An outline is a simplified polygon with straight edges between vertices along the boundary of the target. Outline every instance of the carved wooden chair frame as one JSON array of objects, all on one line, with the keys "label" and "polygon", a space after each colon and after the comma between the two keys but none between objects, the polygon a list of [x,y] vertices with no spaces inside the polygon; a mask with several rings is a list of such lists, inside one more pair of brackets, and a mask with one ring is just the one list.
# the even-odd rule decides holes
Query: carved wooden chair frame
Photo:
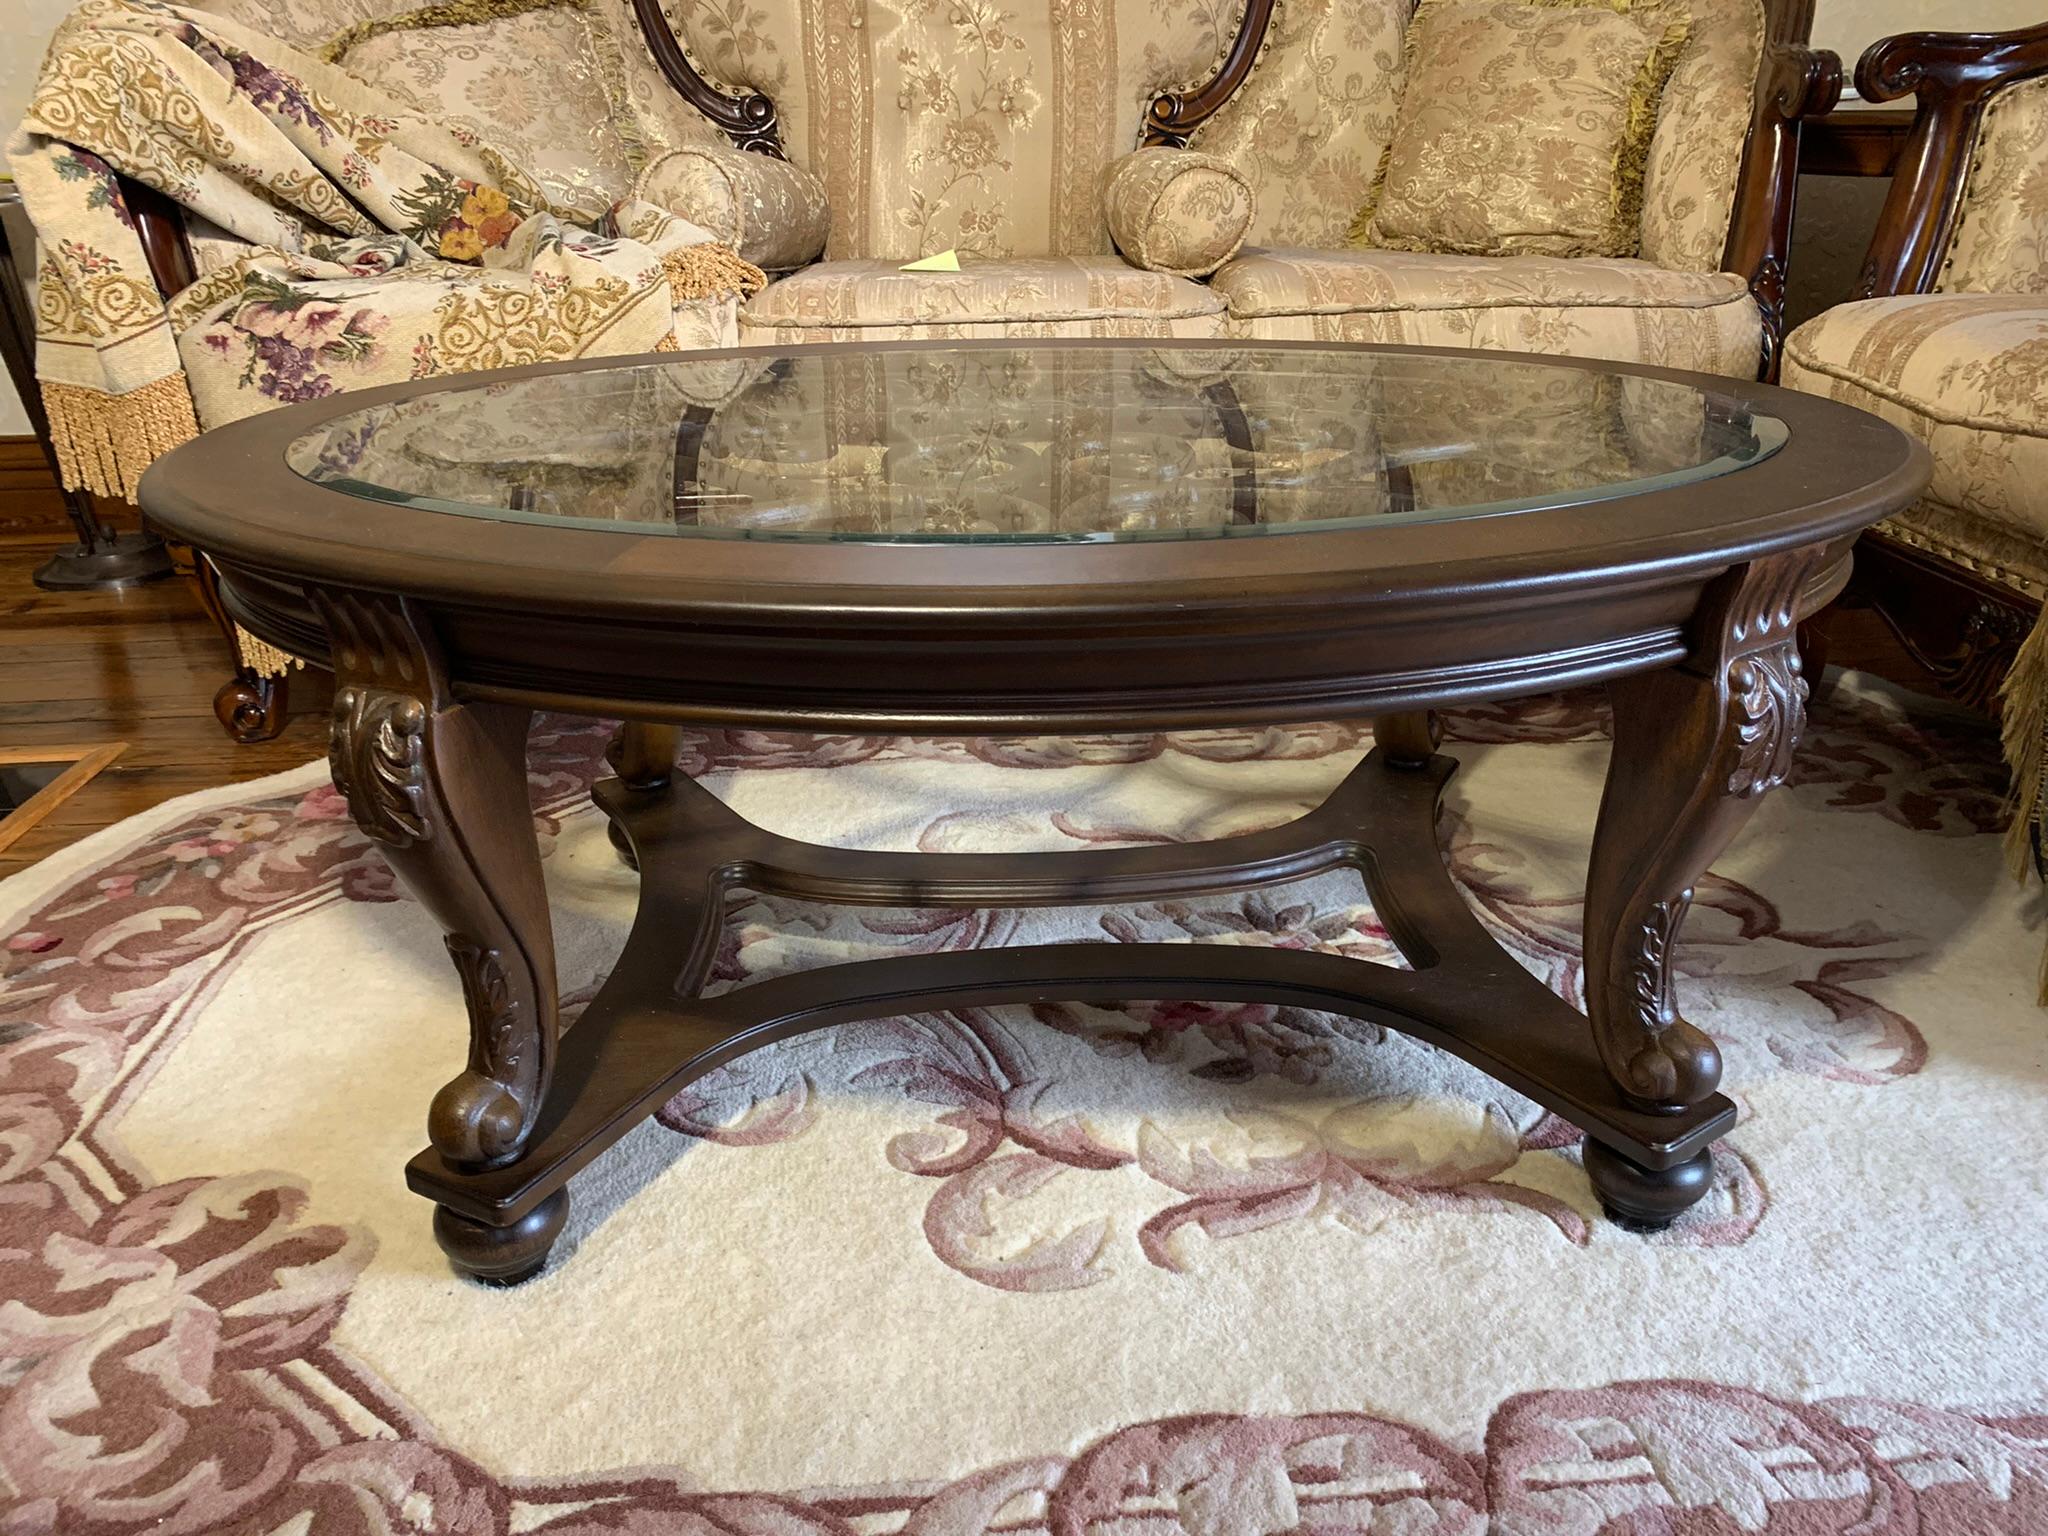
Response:
[{"label": "carved wooden chair frame", "polygon": [[[1889,191],[1862,269],[1855,298],[1931,293],[1939,281],[1961,211],[1965,177],[1987,106],[1998,93],[2022,81],[2048,75],[2048,23],[2002,33],[1909,33],[1881,39],[1864,52],[1855,71],[1859,95],[1873,103],[1915,97],[1914,115],[1895,163]],[[1972,707],[1996,714],[1999,688],[2042,604],[1998,581],[1874,529],[1859,542],[1856,575],[1842,602],[1875,610],[1915,662],[1950,696]]]},{"label": "carved wooden chair frame", "polygon": [[[1808,46],[1815,0],[1763,0],[1766,21],[1765,46],[1721,269],[1742,275],[1761,310],[1764,333],[1757,377],[1775,380],[1782,348],[1785,291],[1802,122],[1832,111],[1840,95],[1843,68],[1835,54]],[[713,83],[679,43],[657,0],[630,0],[655,62],[673,89],[741,149],[786,159],[777,104],[759,91],[736,92]],[[1182,147],[1246,82],[1264,51],[1279,0],[1245,0],[1237,31],[1211,79],[1189,90],[1162,93],[1150,103],[1140,136],[1141,145]],[[121,183],[157,284],[167,298],[191,284],[196,274],[179,207],[160,193],[123,177]],[[215,696],[216,715],[238,742],[272,739],[284,726],[288,704],[286,678],[265,678],[243,664],[237,647],[235,674]],[[197,557],[202,598],[234,647],[233,630],[203,556]]]}]

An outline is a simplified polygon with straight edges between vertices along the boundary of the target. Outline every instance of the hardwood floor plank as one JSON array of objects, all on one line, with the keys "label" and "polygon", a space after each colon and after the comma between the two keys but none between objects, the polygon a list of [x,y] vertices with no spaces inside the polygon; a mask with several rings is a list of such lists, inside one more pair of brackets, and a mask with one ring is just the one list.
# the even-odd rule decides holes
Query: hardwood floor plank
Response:
[{"label": "hardwood floor plank", "polygon": [[0,875],[14,872],[105,826],[179,795],[299,766],[324,754],[330,687],[323,673],[294,674],[292,719],[280,740],[247,748],[230,741],[213,717],[211,696],[228,675],[227,647],[203,613],[189,578],[182,577],[121,593],[45,593],[32,586],[31,572],[65,542],[57,538],[0,537],[0,749],[128,743],[122,755],[0,853]]}]

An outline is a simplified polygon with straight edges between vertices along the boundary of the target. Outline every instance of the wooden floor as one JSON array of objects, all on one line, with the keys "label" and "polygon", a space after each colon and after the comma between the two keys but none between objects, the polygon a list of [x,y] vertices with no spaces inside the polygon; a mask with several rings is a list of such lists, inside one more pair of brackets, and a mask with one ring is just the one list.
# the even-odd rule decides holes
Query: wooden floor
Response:
[{"label": "wooden floor", "polygon": [[19,536],[0,539],[0,748],[127,742],[123,755],[19,840],[0,852],[0,876],[15,871],[90,832],[180,794],[294,767],[324,755],[329,684],[322,674],[294,674],[291,723],[279,741],[247,748],[227,739],[212,714],[211,696],[229,674],[226,645],[203,613],[189,579],[180,577],[121,593],[49,593],[33,587],[31,574],[64,540]]},{"label": "wooden floor", "polygon": [[[202,611],[189,579],[180,577],[123,593],[52,594],[33,587],[31,572],[63,543],[52,536],[0,536],[0,748],[127,742],[124,754],[18,841],[0,851],[0,875],[11,873],[93,831],[180,794],[277,772],[323,756],[331,684],[321,672],[294,673],[290,723],[279,741],[241,747],[227,738],[212,714],[211,697],[229,673],[225,643]],[[1917,688],[1929,683],[1871,613],[1839,612],[1831,617],[1831,660],[1840,665],[1868,668]]]}]

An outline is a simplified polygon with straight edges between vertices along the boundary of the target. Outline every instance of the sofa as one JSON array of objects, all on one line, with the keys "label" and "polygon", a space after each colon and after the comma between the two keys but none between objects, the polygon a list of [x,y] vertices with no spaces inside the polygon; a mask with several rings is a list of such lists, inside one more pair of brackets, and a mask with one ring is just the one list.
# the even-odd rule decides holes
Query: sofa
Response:
[{"label": "sofa", "polygon": [[1913,655],[1952,696],[2000,712],[2019,810],[2010,845],[2016,871],[2033,870],[2041,861],[2043,731],[2048,728],[2048,631],[2040,619],[2048,582],[2048,24],[1997,34],[1914,33],[1883,39],[1864,53],[1856,72],[1859,91],[1870,102],[1915,97],[1914,120],[1861,275],[1858,297],[1798,327],[1786,341],[1784,381],[1876,412],[1925,442],[1935,462],[1926,497],[1863,537],[1848,602],[1875,607]]},{"label": "sofa", "polygon": [[[788,158],[820,179],[832,212],[822,259],[776,278],[741,310],[741,333],[760,343],[985,335],[1169,334],[1473,346],[1639,361],[1750,377],[1775,370],[1800,120],[1831,108],[1840,87],[1837,61],[1804,46],[1812,10],[1807,0],[1689,0],[1690,34],[1667,82],[1645,170],[1637,250],[1627,257],[1497,256],[1358,247],[1350,229],[1397,127],[1410,0],[1252,0],[1240,12],[1199,5],[931,5],[812,0],[751,10],[742,25],[716,0],[639,1],[665,72],[691,100],[713,99],[751,148]],[[1101,189],[1116,189],[1134,143],[1200,155],[1250,188],[1240,232],[1200,262],[1149,261],[1125,234],[1139,220],[1104,216]],[[967,259],[960,275],[901,274],[899,264],[951,248]]]},{"label": "sofa", "polygon": [[[687,344],[1114,335],[1337,340],[1483,347],[1651,363],[1745,377],[1775,376],[1801,120],[1833,107],[1840,62],[1805,46],[1812,0],[1540,0],[1527,35],[1468,36],[1420,63],[1409,0],[1246,0],[1240,9],[1191,0],[797,0],[757,7],[677,0],[468,0],[410,11],[385,0],[207,0],[197,9],[276,36],[472,144],[496,142],[563,215],[594,219],[613,198],[674,211],[768,278]],[[1416,236],[1440,218],[1455,230],[1554,193],[1567,158],[1552,145],[1518,143],[1524,92],[1576,71],[1569,29],[1597,32],[1633,4],[1662,32],[1635,156],[1634,201],[1614,204],[1612,240],[1589,256],[1531,214],[1533,234],[1505,245]],[[238,242],[154,187],[124,177],[121,188],[172,314],[235,254]],[[1423,147],[1434,186],[1394,174],[1405,80],[1430,63],[1458,72],[1479,105]],[[271,736],[282,724],[285,659],[237,636],[237,672],[216,703],[224,724],[242,740]],[[464,261],[471,230],[486,209],[444,224],[439,257]],[[906,263],[951,253],[959,271],[904,271]],[[491,364],[451,352],[423,370]],[[226,410],[267,405],[241,392]],[[377,278],[347,273],[350,294]]]}]

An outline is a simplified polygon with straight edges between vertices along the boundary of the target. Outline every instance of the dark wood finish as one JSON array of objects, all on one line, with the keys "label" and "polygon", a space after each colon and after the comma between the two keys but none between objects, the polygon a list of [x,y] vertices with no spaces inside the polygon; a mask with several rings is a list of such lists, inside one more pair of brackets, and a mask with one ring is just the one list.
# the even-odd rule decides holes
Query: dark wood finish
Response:
[{"label": "dark wood finish", "polygon": [[1764,50],[1722,269],[1744,276],[1763,317],[1763,338],[1757,378],[1776,381],[1784,335],[1784,304],[1804,124],[1835,110],[1842,88],[1842,63],[1833,52],[1808,47],[1814,0],[1767,0]]},{"label": "dark wood finish", "polygon": [[[739,719],[794,728],[959,732],[1375,715],[1587,681],[1680,660],[1703,583],[1738,562],[1854,532],[1924,483],[1925,455],[1887,424],[1818,396],[1713,380],[1731,401],[1779,416],[1800,444],[1740,471],[1741,514],[1705,529],[1701,510],[1719,499],[1697,485],[1481,520],[1409,522],[1253,538],[966,547],[657,537],[509,522],[491,526],[492,563],[475,560],[476,520],[363,501],[295,477],[281,464],[284,443],[323,419],[474,382],[422,380],[343,396],[217,428],[165,458],[145,482],[150,513],[213,552],[227,609],[257,636],[320,663],[328,648],[298,577],[428,599],[466,696],[549,708],[569,701],[674,722]],[[1103,667],[1110,646],[1144,641],[1148,673],[1141,682]],[[498,373],[493,383],[618,365],[588,360]],[[957,350],[943,341],[866,344],[869,351]],[[1615,374],[1686,379],[1667,370],[1602,364]],[[1060,342],[1068,350],[1134,345],[1105,339]],[[1530,368],[1577,367],[1567,360],[1518,356]],[[1148,339],[1146,349],[1201,349],[1201,343]]]},{"label": "dark wood finish", "polygon": [[289,674],[271,676],[258,673],[242,660],[234,625],[222,604],[215,567],[203,553],[193,555],[194,587],[204,610],[228,641],[234,673],[214,694],[213,708],[216,719],[233,740],[243,745],[273,740],[283,731],[289,715]]},{"label": "dark wood finish", "polygon": [[1214,76],[1192,91],[1163,93],[1154,98],[1147,111],[1141,142],[1147,146],[1184,147],[1200,125],[1213,116],[1248,78],[1266,46],[1276,0],[1246,0],[1237,31]]},{"label": "dark wood finish", "polygon": [[1858,542],[1854,575],[1837,606],[1809,627],[1828,634],[1840,609],[1868,608],[1891,630],[1917,672],[1909,681],[1932,685],[1962,704],[1995,716],[2000,712],[1999,688],[2039,615],[2040,605],[2014,589],[1927,550],[1872,529]]},{"label": "dark wood finish", "polygon": [[1687,1160],[1654,1170],[1634,1162],[1604,1143],[1589,1136],[1583,1146],[1583,1166],[1610,1219],[1629,1231],[1652,1232],[1668,1226],[1711,1187],[1713,1160],[1711,1150],[1703,1150]]},{"label": "dark wood finish", "polygon": [[1914,96],[1914,117],[1858,288],[1857,297],[1928,292],[1936,287],[1952,238],[1968,165],[1986,105],[1999,90],[2048,72],[2048,22],[2005,33],[1909,33],[1879,40],[1864,52],[1856,68],[1856,87],[1865,101],[1880,102]]},{"label": "dark wood finish", "polygon": [[1680,1017],[1671,992],[1670,951],[1698,879],[1746,820],[1756,800],[1783,780],[1804,721],[1807,690],[1793,631],[1827,552],[1813,548],[1775,555],[1731,570],[1705,589],[1691,627],[1692,653],[1678,666],[1610,681],[1614,744],[1595,840],[1586,901],[1585,970],[1589,1017],[1609,1071],[1632,1101],[1666,1113],[1696,1103],[1718,1085],[1722,1065],[1713,1039]]},{"label": "dark wood finish", "polygon": [[[555,1197],[574,1173],[687,1083],[769,1042],[862,1018],[1040,1000],[1237,999],[1334,1011],[1404,1031],[1457,1054],[1606,1139],[1615,1161],[1643,1185],[1690,1164],[1733,1124],[1734,1105],[1715,1093],[1665,1115],[1629,1105],[1609,1082],[1580,1016],[1499,949],[1457,890],[1436,846],[1436,805],[1456,763],[1436,755],[1417,772],[1373,752],[1315,812],[1285,827],[1210,843],[1033,855],[877,854],[797,843],[750,825],[688,780],[651,795],[606,780],[595,798],[629,837],[644,875],[639,916],[612,973],[563,1043],[557,1094],[543,1110],[528,1157],[505,1168],[466,1172],[429,1148],[407,1168],[408,1185],[464,1219],[489,1227],[517,1224]],[[871,960],[778,978],[711,998],[702,997],[727,894],[734,887],[852,905],[1031,906],[1152,899],[1289,881],[1344,866],[1359,870],[1412,971],[1314,953],[1162,944],[1060,944]]]},{"label": "dark wood finish", "polygon": [[456,700],[430,615],[416,602],[316,587],[310,597],[331,639],[335,688],[329,761],[355,821],[440,923],[463,990],[473,1038],[468,1068],[437,1094],[429,1111],[429,1135],[438,1155],[454,1167],[487,1168],[515,1159],[529,1136],[553,1068],[558,1026],[552,929],[527,803],[525,765],[530,709]]},{"label": "dark wood finish", "polygon": [[[663,13],[660,0],[633,0],[633,9],[640,30],[660,71],[680,96],[725,133],[739,149],[785,158],[776,106],[770,97],[755,91],[732,95],[707,82],[688,58]],[[829,103],[820,103],[820,110],[830,110]]]},{"label": "dark wood finish", "polygon": [[149,268],[160,293],[167,298],[176,295],[196,280],[197,272],[187,237],[181,205],[155,188],[127,176],[118,176],[119,191],[134,220]]},{"label": "dark wood finish", "polygon": [[1401,767],[1417,767],[1426,764],[1436,752],[1442,738],[1441,722],[1435,711],[1418,711],[1380,716],[1374,722],[1375,745],[1391,765]]},{"label": "dark wood finish", "polygon": [[1799,162],[1800,174],[1871,178],[1892,176],[1901,162],[1915,114],[1909,109],[1867,108],[1847,105],[1804,125]]},{"label": "dark wood finish", "polygon": [[37,590],[29,578],[60,546],[57,539],[0,539],[0,675],[0,739],[10,747],[57,748],[127,741],[125,753],[0,854],[0,874],[12,873],[90,833],[177,795],[302,766],[324,751],[325,674],[311,674],[300,683],[311,712],[270,743],[238,748],[219,731],[208,705],[219,675],[219,637],[184,577],[112,593]]},{"label": "dark wood finish", "polygon": [[[1156,542],[887,545],[687,538],[504,522],[492,528],[493,565],[478,568],[473,520],[355,499],[287,472],[283,445],[329,418],[461,384],[426,380],[246,419],[169,454],[144,479],[145,508],[216,558],[223,607],[258,635],[337,670],[332,766],[356,818],[443,924],[471,1017],[470,1068],[438,1096],[408,1181],[442,1208],[435,1231],[459,1270],[499,1282],[533,1273],[561,1222],[568,1178],[683,1084],[766,1042],[868,1016],[1049,998],[1239,1000],[1299,1005],[1375,1021],[1454,1051],[1579,1125],[1603,1147],[1588,1172],[1619,1218],[1668,1221],[1704,1188],[1707,1147],[1732,1121],[1713,1042],[1677,1012],[1669,960],[1693,882],[1787,765],[1805,710],[1793,623],[1834,598],[1856,532],[1919,493],[1926,453],[1890,426],[1821,397],[1691,378],[1714,410],[1767,410],[1791,428],[1786,448],[1720,481],[1508,516]],[[749,825],[674,772],[677,723],[976,734],[1317,719],[1363,714],[1382,721],[1383,743],[1318,811],[1289,826],[1216,843],[1026,856],[879,854],[801,845]],[[1588,882],[1589,1024],[1500,951],[1457,893],[1437,849],[1435,806],[1454,764],[1436,753],[1432,707],[1593,680],[1611,687],[1617,739]],[[1064,945],[865,961],[701,997],[727,892],[735,886],[845,904],[981,906],[1140,900],[1279,881],[1356,867],[1412,971],[1294,952],[1176,945]],[[535,707],[626,715],[598,801],[642,878],[642,903],[624,952],[575,1029],[557,1039],[551,942],[517,749]],[[1203,349],[1206,343],[1104,341],[1061,345]],[[585,361],[517,371],[531,378],[618,364]],[[958,348],[950,342],[874,344],[869,352]]]}]

